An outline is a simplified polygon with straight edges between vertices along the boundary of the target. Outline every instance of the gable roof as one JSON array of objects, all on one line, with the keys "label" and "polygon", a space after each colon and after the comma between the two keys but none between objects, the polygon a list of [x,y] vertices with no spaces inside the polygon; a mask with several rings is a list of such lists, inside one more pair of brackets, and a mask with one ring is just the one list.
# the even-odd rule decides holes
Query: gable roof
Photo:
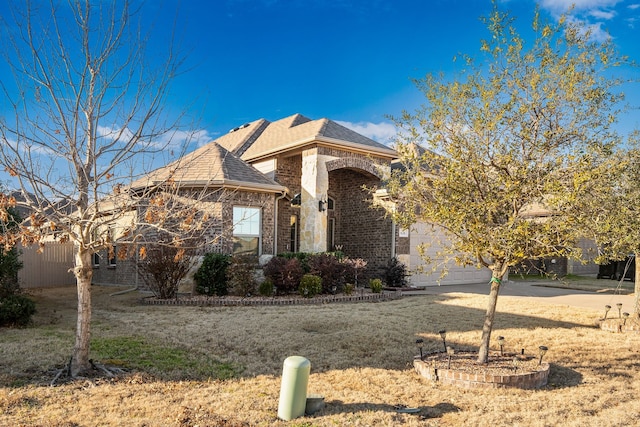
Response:
[{"label": "gable roof", "polygon": [[265,128],[246,149],[238,153],[243,160],[250,161],[276,154],[285,151],[305,146],[310,143],[317,142],[343,146],[353,149],[392,158],[397,157],[397,153],[392,149],[345,127],[331,120],[325,118],[317,120],[312,120],[300,114],[296,114],[269,124]]},{"label": "gable roof", "polygon": [[[178,182],[183,186],[192,187],[210,186],[214,187],[218,186],[240,188],[250,190],[272,192],[284,192],[285,188],[263,174],[252,166],[246,163],[216,142],[212,142],[163,167],[157,169],[146,176],[136,181],[131,185],[134,189],[157,185],[170,180]],[[249,131],[239,134],[240,138],[228,138],[227,142],[240,145],[251,132]]]}]

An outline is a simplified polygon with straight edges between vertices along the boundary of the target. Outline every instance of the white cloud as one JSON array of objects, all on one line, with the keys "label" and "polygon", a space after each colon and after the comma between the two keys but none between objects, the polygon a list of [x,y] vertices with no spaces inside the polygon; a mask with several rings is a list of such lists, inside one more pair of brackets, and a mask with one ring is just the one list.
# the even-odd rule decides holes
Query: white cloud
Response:
[{"label": "white cloud", "polygon": [[397,133],[397,129],[392,123],[388,122],[373,123],[371,122],[359,122],[355,123],[342,121],[335,121],[339,124],[360,134],[386,145],[390,145]]},{"label": "white cloud", "polygon": [[591,32],[591,39],[595,41],[602,42],[611,38],[611,35],[605,30],[603,25],[607,21],[613,20],[619,13],[614,9],[622,0],[539,0],[540,7],[550,12],[553,16],[558,17],[563,14],[568,14],[568,21],[583,27],[585,31]]},{"label": "white cloud", "polygon": [[605,11],[598,9],[593,10],[589,11],[589,15],[597,19],[605,20],[609,20],[616,16],[616,12],[612,11]]},{"label": "white cloud", "polygon": [[597,42],[603,42],[607,40],[611,37],[609,33],[602,27],[603,23],[601,22],[593,23],[589,23],[588,21],[574,17],[569,17],[568,20],[573,23],[579,25],[586,32],[590,32],[590,39]]},{"label": "white cloud", "polygon": [[[174,149],[188,145],[194,144],[199,147],[206,144],[214,139],[207,130],[201,129],[184,131],[182,130],[171,130],[157,137],[151,142],[150,146],[157,148]],[[129,140],[133,135],[129,129],[122,129],[100,126],[98,128],[98,135],[107,139],[112,140],[118,138],[123,141]]]},{"label": "white cloud", "polygon": [[541,0],[539,3],[542,8],[559,14],[566,13],[570,8],[574,7],[574,12],[588,11],[598,9],[609,8],[614,6],[621,1],[619,0]]},{"label": "white cloud", "polygon": [[627,8],[631,10],[635,10],[639,8],[640,8],[640,3],[635,3],[637,4],[633,4],[626,6],[629,7]]}]

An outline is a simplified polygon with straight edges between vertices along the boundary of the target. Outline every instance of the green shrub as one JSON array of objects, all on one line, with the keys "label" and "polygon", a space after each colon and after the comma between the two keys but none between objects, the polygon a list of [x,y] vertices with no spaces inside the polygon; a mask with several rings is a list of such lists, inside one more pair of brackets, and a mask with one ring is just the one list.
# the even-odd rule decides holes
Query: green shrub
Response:
[{"label": "green shrub", "polygon": [[299,292],[302,296],[306,298],[310,298],[315,296],[322,292],[322,279],[318,276],[310,274],[305,274],[302,278],[300,282],[299,288]]},{"label": "green shrub", "polygon": [[23,295],[15,294],[4,298],[0,299],[0,326],[25,326],[30,323],[31,318],[36,311],[34,301]]},{"label": "green shrub", "polygon": [[405,265],[398,260],[396,257],[390,259],[387,265],[383,269],[383,279],[387,286],[392,287],[402,287],[406,286],[407,282],[406,278],[408,275]]},{"label": "green shrub", "polygon": [[257,283],[255,276],[255,271],[258,266],[258,260],[256,256],[248,255],[239,255],[231,257],[231,262],[227,269],[228,286],[233,294],[238,296],[245,297],[250,296],[256,292]]},{"label": "green shrub", "polygon": [[350,284],[344,284],[344,291],[345,295],[352,295],[356,285],[348,283]]},{"label": "green shrub", "polygon": [[[19,288],[18,273],[24,264],[20,261],[20,251],[14,247],[7,250],[4,246],[0,246],[0,299],[19,294],[20,290]],[[0,222],[0,231],[4,234],[11,234],[17,231],[18,224],[21,220],[20,216],[14,208],[10,207],[6,209],[7,215],[6,220]]]},{"label": "green shrub", "polygon": [[269,279],[265,279],[259,286],[258,291],[261,296],[269,297],[273,296],[274,292],[274,287],[273,282]]},{"label": "green shrub", "polygon": [[217,253],[207,253],[204,257],[202,264],[194,275],[194,279],[196,283],[196,291],[201,294],[223,296],[228,294],[228,288],[227,269],[231,262],[231,256]]},{"label": "green shrub", "polygon": [[15,247],[7,251],[3,248],[0,248],[0,298],[2,298],[19,293],[18,271],[23,267],[23,265],[19,258],[20,253]]},{"label": "green shrub", "polygon": [[297,258],[288,258],[277,256],[271,259],[263,268],[264,275],[273,283],[275,294],[286,294],[295,292],[298,288],[304,272],[300,262]]},{"label": "green shrub", "polygon": [[382,291],[383,285],[382,280],[377,278],[375,279],[370,279],[369,281],[369,285],[373,293],[379,293]]}]

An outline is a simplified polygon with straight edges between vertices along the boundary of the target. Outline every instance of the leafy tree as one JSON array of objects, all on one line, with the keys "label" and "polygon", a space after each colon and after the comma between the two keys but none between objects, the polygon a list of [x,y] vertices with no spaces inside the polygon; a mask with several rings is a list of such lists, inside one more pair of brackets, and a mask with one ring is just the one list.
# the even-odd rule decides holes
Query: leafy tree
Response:
[{"label": "leafy tree", "polygon": [[[19,240],[26,244],[38,243],[44,249],[43,238],[54,235],[59,241],[73,241],[76,248],[74,272],[77,281],[78,315],[70,371],[73,376],[91,368],[89,359],[91,306],[92,254],[104,250],[114,252],[115,240],[129,238],[133,240],[144,234],[139,228],[137,213],[152,227],[164,228],[165,244],[180,246],[180,235],[200,226],[196,208],[188,209],[166,193],[176,188],[172,181],[155,183],[154,194],[147,188],[137,189],[136,194],[127,190],[128,184],[148,171],[149,163],[162,154],[181,147],[170,140],[179,132],[178,121],[163,111],[171,83],[181,69],[184,59],[174,48],[171,35],[162,56],[147,49],[148,34],[141,30],[144,11],[127,0],[100,1],[84,0],[33,2],[27,0],[12,2],[12,22],[2,21],[0,40],[5,64],[12,73],[13,80],[0,81],[4,105],[12,110],[12,116],[0,117],[0,165],[8,174],[8,185],[21,193],[21,200],[5,197],[0,205],[0,213],[12,206],[24,207],[29,214],[12,240],[3,242],[10,246]],[[118,253],[126,247],[118,245]]]},{"label": "leafy tree", "polygon": [[488,306],[483,325],[478,361],[486,364],[500,287],[508,268],[524,260],[555,256],[580,257],[578,228],[572,207],[590,197],[586,183],[596,187],[606,157],[620,140],[613,128],[624,96],[618,90],[623,81],[610,76],[607,70],[623,63],[610,42],[598,43],[591,40],[589,32],[564,19],[556,23],[548,23],[536,13],[532,23],[533,36],[530,44],[519,35],[510,16],[499,10],[494,2],[494,11],[483,20],[489,31],[489,39],[481,41],[481,63],[465,56],[465,69],[452,81],[442,75],[428,75],[415,83],[427,99],[425,105],[414,113],[405,112],[396,121],[399,128],[398,147],[405,170],[392,175],[388,183],[388,192],[398,206],[391,214],[404,228],[419,220],[439,227],[445,234],[444,255],[460,264],[489,268],[492,273]]},{"label": "leafy tree", "polygon": [[607,167],[602,168],[598,181],[608,183],[604,185],[594,185],[590,182],[584,184],[589,186],[589,192],[600,203],[585,203],[577,204],[574,208],[575,214],[585,231],[585,235],[593,238],[599,249],[599,253],[595,260],[602,264],[613,261],[623,260],[632,253],[636,260],[635,277],[635,292],[634,313],[640,318],[640,268],[638,268],[638,256],[640,256],[640,216],[638,210],[640,206],[640,189],[638,185],[640,178],[640,136],[637,131],[630,135],[626,145],[615,153],[609,160]]}]

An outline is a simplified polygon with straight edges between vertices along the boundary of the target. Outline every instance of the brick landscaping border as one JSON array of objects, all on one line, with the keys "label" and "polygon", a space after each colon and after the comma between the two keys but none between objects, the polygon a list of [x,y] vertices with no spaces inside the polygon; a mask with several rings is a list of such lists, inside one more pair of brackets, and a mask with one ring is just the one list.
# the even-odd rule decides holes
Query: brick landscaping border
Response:
[{"label": "brick landscaping border", "polygon": [[430,363],[416,358],[413,363],[414,367],[418,374],[432,381],[468,389],[483,388],[504,388],[539,389],[547,384],[550,367],[550,363],[544,362],[540,365],[540,369],[534,372],[528,372],[509,374],[494,375],[483,373],[472,373],[451,369],[446,369],[434,368]]},{"label": "brick landscaping border", "polygon": [[628,319],[626,320],[618,318],[611,318],[609,319],[601,319],[597,322],[602,330],[611,332],[620,333],[629,332],[640,333],[640,323],[635,319]]},{"label": "brick landscaping border", "polygon": [[255,298],[223,297],[195,297],[197,298],[185,297],[168,300],[163,300],[153,297],[143,298],[140,302],[144,305],[198,306],[211,306],[215,307],[224,306],[271,306],[294,305],[317,305],[337,303],[378,302],[393,300],[402,297],[395,293],[384,293],[371,293],[355,295],[348,295],[322,296],[310,298],[305,298],[296,296],[290,297],[276,297],[272,298],[264,297]]}]

